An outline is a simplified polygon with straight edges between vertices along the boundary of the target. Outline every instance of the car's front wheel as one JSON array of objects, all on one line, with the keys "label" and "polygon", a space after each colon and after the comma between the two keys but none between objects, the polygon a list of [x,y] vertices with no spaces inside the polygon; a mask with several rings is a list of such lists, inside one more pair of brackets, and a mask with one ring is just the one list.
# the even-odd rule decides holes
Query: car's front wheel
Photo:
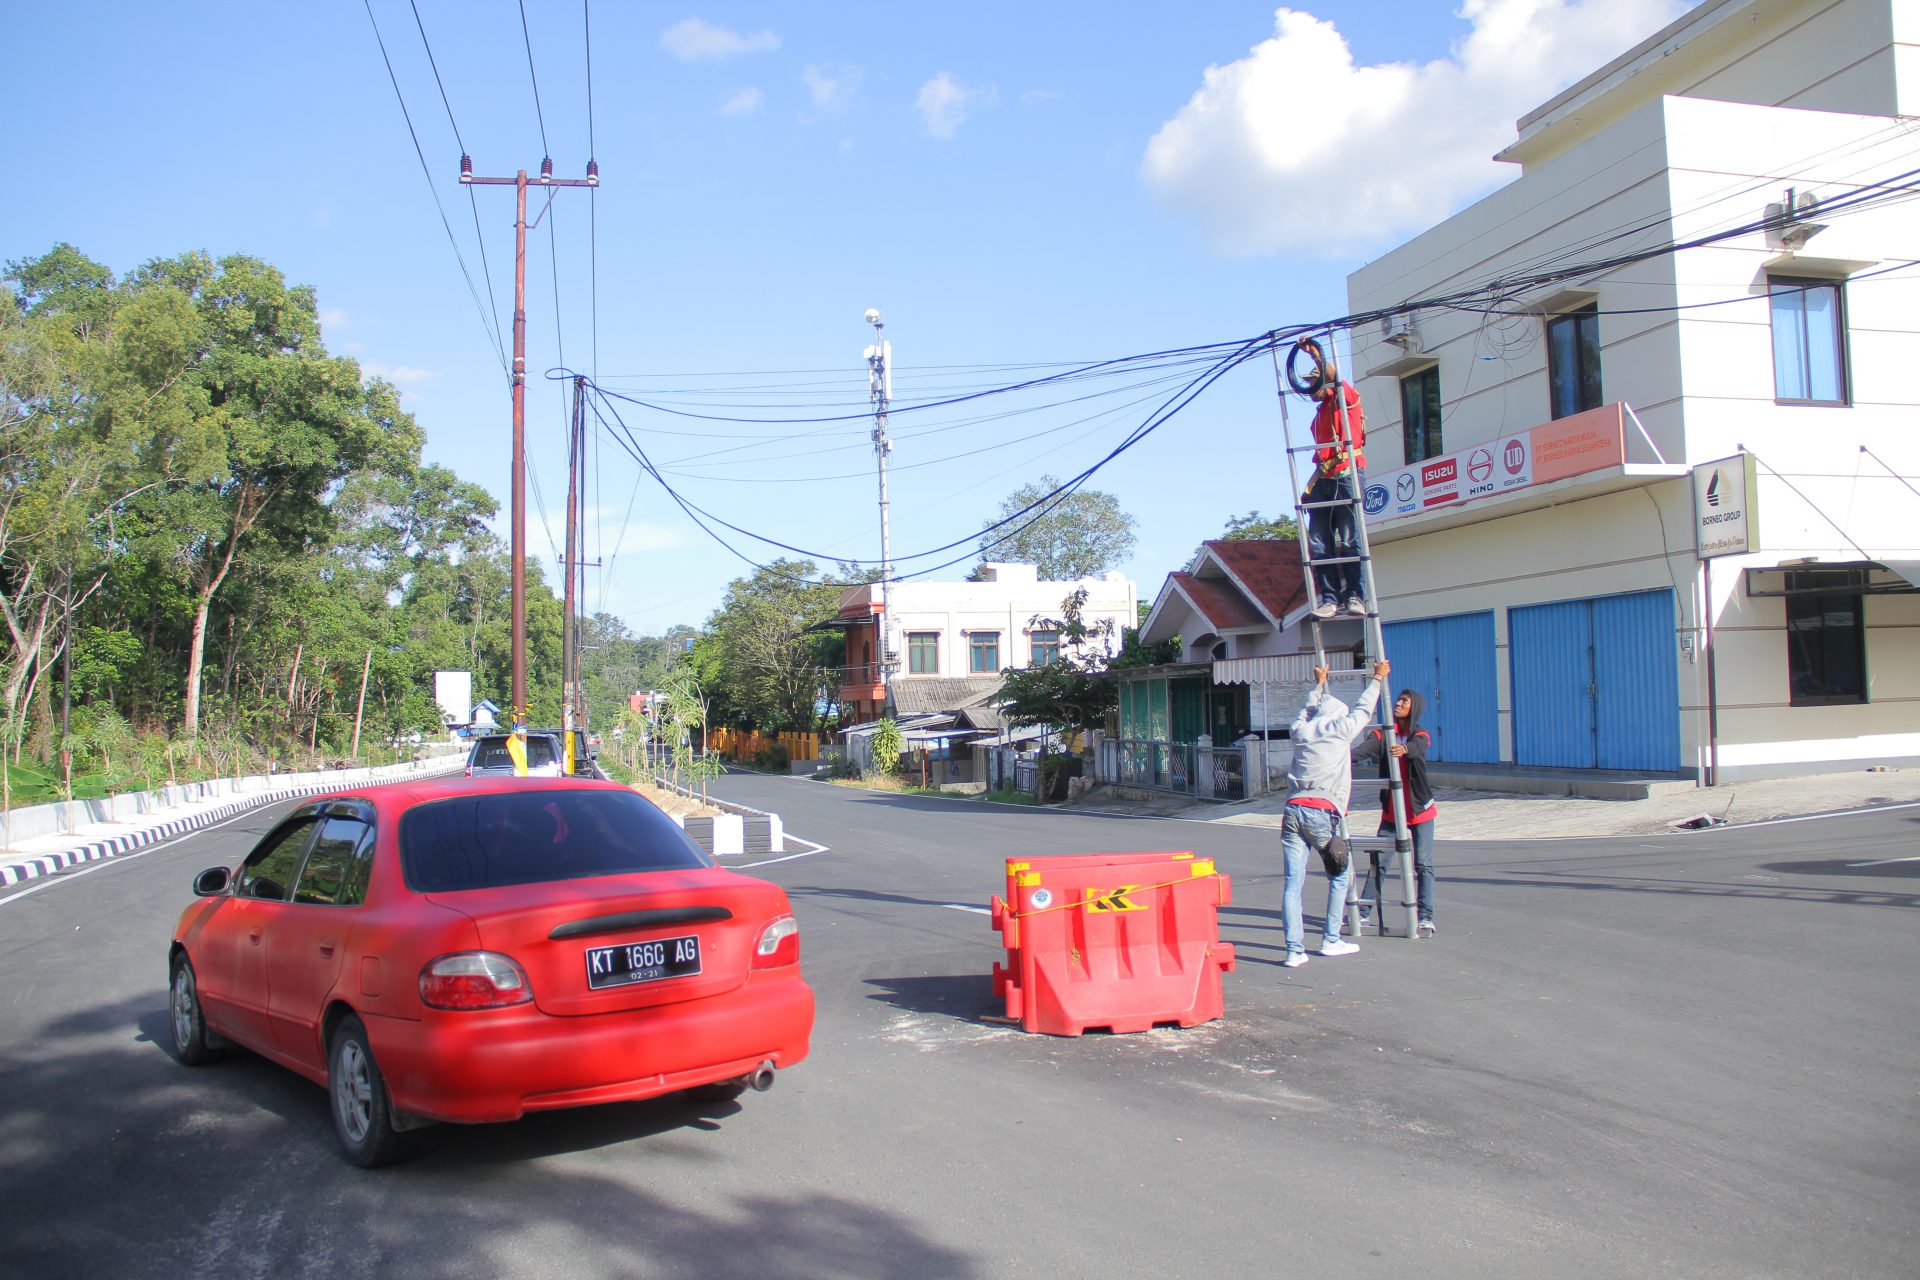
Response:
[{"label": "car's front wheel", "polygon": [[170,962],[170,1022],[174,1052],[182,1063],[192,1066],[205,1065],[221,1056],[219,1050],[211,1043],[199,1000],[196,976],[190,960],[184,952],[177,952]]},{"label": "car's front wheel", "polygon": [[362,1168],[372,1168],[394,1162],[404,1154],[405,1137],[395,1128],[384,1079],[371,1050],[364,1025],[357,1017],[347,1016],[336,1028],[330,1043],[328,1082],[337,1136],[349,1161]]}]

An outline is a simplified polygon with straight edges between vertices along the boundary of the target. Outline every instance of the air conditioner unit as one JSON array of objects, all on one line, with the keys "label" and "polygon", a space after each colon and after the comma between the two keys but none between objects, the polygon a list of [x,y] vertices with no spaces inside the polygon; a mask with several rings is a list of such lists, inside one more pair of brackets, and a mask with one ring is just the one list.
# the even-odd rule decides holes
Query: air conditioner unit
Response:
[{"label": "air conditioner unit", "polygon": [[1420,349],[1420,340],[1413,313],[1384,316],[1380,322],[1381,338],[1383,342],[1397,346],[1409,353]]},{"label": "air conditioner unit", "polygon": [[1812,220],[1820,205],[1819,199],[1811,193],[1796,192],[1794,188],[1787,188],[1781,201],[1767,203],[1764,215],[1768,245],[1796,253],[1814,236],[1826,229],[1826,225]]}]

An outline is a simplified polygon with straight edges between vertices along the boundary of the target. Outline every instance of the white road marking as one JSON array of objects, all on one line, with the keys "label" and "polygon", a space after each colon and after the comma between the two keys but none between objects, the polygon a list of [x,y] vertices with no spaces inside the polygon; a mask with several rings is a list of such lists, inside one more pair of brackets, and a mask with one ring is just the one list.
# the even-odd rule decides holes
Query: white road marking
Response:
[{"label": "white road marking", "polygon": [[729,869],[742,870],[766,866],[807,857],[830,851],[830,846],[822,845],[797,837],[787,836],[786,839],[811,846],[810,848],[794,853],[750,863],[732,864],[722,864]]},{"label": "white road marking", "polygon": [[1865,868],[1911,862],[1920,862],[1920,855],[1848,864],[1849,867],[1858,868]]},{"label": "white road marking", "polygon": [[948,903],[944,904],[937,904],[947,909],[980,914],[991,914],[990,908],[973,905]]},{"label": "white road marking", "polygon": [[28,887],[0,898],[1,905],[82,876],[150,853],[159,851],[257,814],[264,805],[149,846],[99,859],[31,881]]}]

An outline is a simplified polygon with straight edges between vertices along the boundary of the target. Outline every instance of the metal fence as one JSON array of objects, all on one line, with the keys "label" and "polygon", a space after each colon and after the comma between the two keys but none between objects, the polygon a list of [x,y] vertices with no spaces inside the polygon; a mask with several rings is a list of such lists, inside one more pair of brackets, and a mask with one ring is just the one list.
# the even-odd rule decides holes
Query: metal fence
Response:
[{"label": "metal fence", "polygon": [[1162,791],[1208,799],[1239,800],[1248,796],[1244,753],[1237,743],[1218,748],[1185,743],[1145,740],[1110,739],[1100,743],[1097,776],[1116,785]]}]

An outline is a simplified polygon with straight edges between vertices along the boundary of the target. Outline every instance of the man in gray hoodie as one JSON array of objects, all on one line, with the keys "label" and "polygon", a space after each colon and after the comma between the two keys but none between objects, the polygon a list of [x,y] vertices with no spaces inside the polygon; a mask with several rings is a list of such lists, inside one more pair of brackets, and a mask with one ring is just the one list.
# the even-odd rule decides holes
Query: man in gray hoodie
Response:
[{"label": "man in gray hoodie", "polygon": [[[1289,792],[1283,816],[1282,845],[1284,858],[1283,915],[1286,950],[1285,967],[1299,967],[1309,960],[1303,943],[1302,894],[1309,852],[1324,850],[1336,834],[1343,837],[1350,789],[1352,744],[1370,723],[1390,664],[1384,660],[1373,663],[1372,677],[1352,709],[1327,692],[1328,668],[1315,667],[1315,686],[1289,729],[1293,750],[1287,777]],[[1340,939],[1343,909],[1351,872],[1350,861],[1331,877],[1321,954],[1327,957],[1357,952],[1357,944]]]}]

